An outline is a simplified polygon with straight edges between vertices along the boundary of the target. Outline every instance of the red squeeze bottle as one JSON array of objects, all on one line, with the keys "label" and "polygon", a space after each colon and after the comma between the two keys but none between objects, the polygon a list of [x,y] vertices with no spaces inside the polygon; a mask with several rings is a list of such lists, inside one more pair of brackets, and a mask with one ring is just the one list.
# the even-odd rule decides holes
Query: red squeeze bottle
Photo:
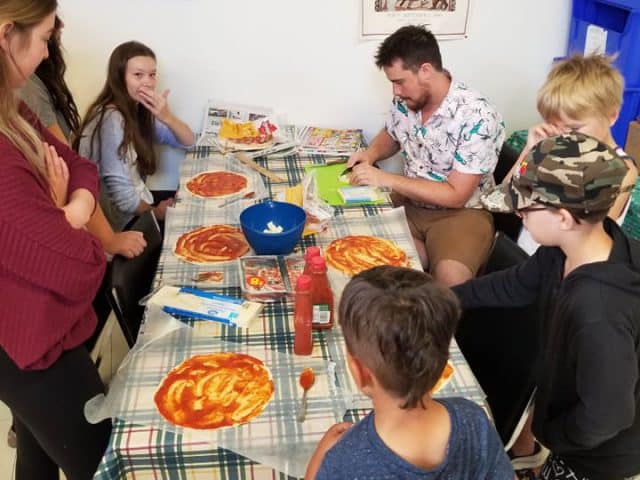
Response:
[{"label": "red squeeze bottle", "polygon": [[294,320],[294,353],[297,355],[310,355],[313,349],[312,332],[312,322],[313,308],[311,300],[311,294],[312,278],[308,275],[302,274],[297,280],[295,291]]},{"label": "red squeeze bottle", "polygon": [[320,255],[311,259],[311,275],[312,279],[311,298],[313,306],[313,314],[312,327],[316,329],[330,329],[333,325],[333,294],[328,281],[327,272],[327,267],[325,261]]},{"label": "red squeeze bottle", "polygon": [[311,276],[311,260],[315,257],[320,256],[320,247],[314,246],[310,246],[312,247],[307,248],[305,252],[305,263],[303,273]]}]

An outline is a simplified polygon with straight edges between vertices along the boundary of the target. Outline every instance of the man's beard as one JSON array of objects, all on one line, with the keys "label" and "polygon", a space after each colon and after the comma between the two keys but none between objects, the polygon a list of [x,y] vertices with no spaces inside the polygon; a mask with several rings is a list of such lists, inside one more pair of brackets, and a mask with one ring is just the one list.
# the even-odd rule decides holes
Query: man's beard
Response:
[{"label": "man's beard", "polygon": [[423,109],[425,105],[429,103],[431,96],[429,93],[425,93],[416,100],[411,99],[407,98],[402,98],[405,104],[412,110],[417,112]]}]

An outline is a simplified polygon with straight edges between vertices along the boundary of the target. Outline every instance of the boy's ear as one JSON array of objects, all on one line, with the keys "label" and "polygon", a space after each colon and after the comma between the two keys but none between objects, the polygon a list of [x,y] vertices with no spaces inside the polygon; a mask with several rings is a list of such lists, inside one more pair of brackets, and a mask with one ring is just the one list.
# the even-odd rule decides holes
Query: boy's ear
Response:
[{"label": "boy's ear", "polygon": [[617,121],[619,114],[619,110],[615,110],[610,116],[609,119],[610,123],[609,126],[611,127]]},{"label": "boy's ear", "polygon": [[563,208],[557,209],[557,213],[560,217],[559,220],[559,226],[563,231],[567,231],[573,229],[577,223],[576,221],[569,211]]},{"label": "boy's ear", "polygon": [[359,390],[366,394],[369,388],[373,383],[373,377],[371,372],[368,367],[361,362],[357,357],[354,357],[347,352],[347,362],[355,383]]}]

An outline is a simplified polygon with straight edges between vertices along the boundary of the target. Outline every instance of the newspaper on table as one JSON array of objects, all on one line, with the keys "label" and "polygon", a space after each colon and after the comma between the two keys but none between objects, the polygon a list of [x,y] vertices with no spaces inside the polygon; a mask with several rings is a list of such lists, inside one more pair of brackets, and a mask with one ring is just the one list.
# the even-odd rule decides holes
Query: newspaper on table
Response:
[{"label": "newspaper on table", "polygon": [[342,129],[322,128],[311,126],[306,126],[299,132],[298,139],[298,151],[302,153],[319,155],[338,156],[349,156],[364,147],[363,133],[361,129]]},{"label": "newspaper on table", "polygon": [[197,145],[212,147],[224,153],[235,149],[225,146],[220,136],[220,131],[225,120],[229,120],[233,122],[253,122],[258,129],[263,125],[267,125],[272,129],[273,141],[267,144],[262,148],[258,146],[254,149],[245,152],[249,157],[254,158],[260,156],[265,156],[288,149],[292,149],[297,145],[296,141],[295,128],[280,125],[275,110],[265,107],[228,103],[215,100],[209,100],[206,105],[202,129]]}]

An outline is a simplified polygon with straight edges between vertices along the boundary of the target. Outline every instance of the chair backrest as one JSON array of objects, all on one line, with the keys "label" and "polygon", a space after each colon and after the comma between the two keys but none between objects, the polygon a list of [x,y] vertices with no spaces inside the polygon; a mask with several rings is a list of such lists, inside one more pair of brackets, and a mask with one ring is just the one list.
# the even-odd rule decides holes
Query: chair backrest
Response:
[{"label": "chair backrest", "polygon": [[513,147],[507,143],[504,143],[500,152],[494,173],[493,173],[496,184],[501,183],[515,163],[519,156],[519,152]]},{"label": "chair backrest", "polygon": [[115,256],[112,262],[110,278],[109,300],[129,346],[134,346],[145,308],[139,305],[139,300],[150,292],[160,255],[162,244],[162,236],[157,222],[151,210],[149,210],[136,219],[128,229],[142,232],[147,243],[146,249],[140,255],[131,259],[120,256]]},{"label": "chair backrest", "polygon": [[[515,148],[505,142],[502,147],[494,173],[494,177],[496,184],[501,183],[519,157],[519,153]],[[522,226],[521,219],[513,214],[497,213],[492,213],[496,230],[504,232],[507,236],[516,241]]]},{"label": "chair backrest", "polygon": [[[465,310],[456,333],[456,339],[469,364],[486,394],[496,427],[505,445],[510,445],[521,428],[520,421],[525,412],[535,386],[534,366],[538,354],[539,326],[537,306],[513,308],[494,307]],[[486,274],[505,269],[526,260],[529,256],[518,245],[502,232],[498,232],[484,272]]]}]

